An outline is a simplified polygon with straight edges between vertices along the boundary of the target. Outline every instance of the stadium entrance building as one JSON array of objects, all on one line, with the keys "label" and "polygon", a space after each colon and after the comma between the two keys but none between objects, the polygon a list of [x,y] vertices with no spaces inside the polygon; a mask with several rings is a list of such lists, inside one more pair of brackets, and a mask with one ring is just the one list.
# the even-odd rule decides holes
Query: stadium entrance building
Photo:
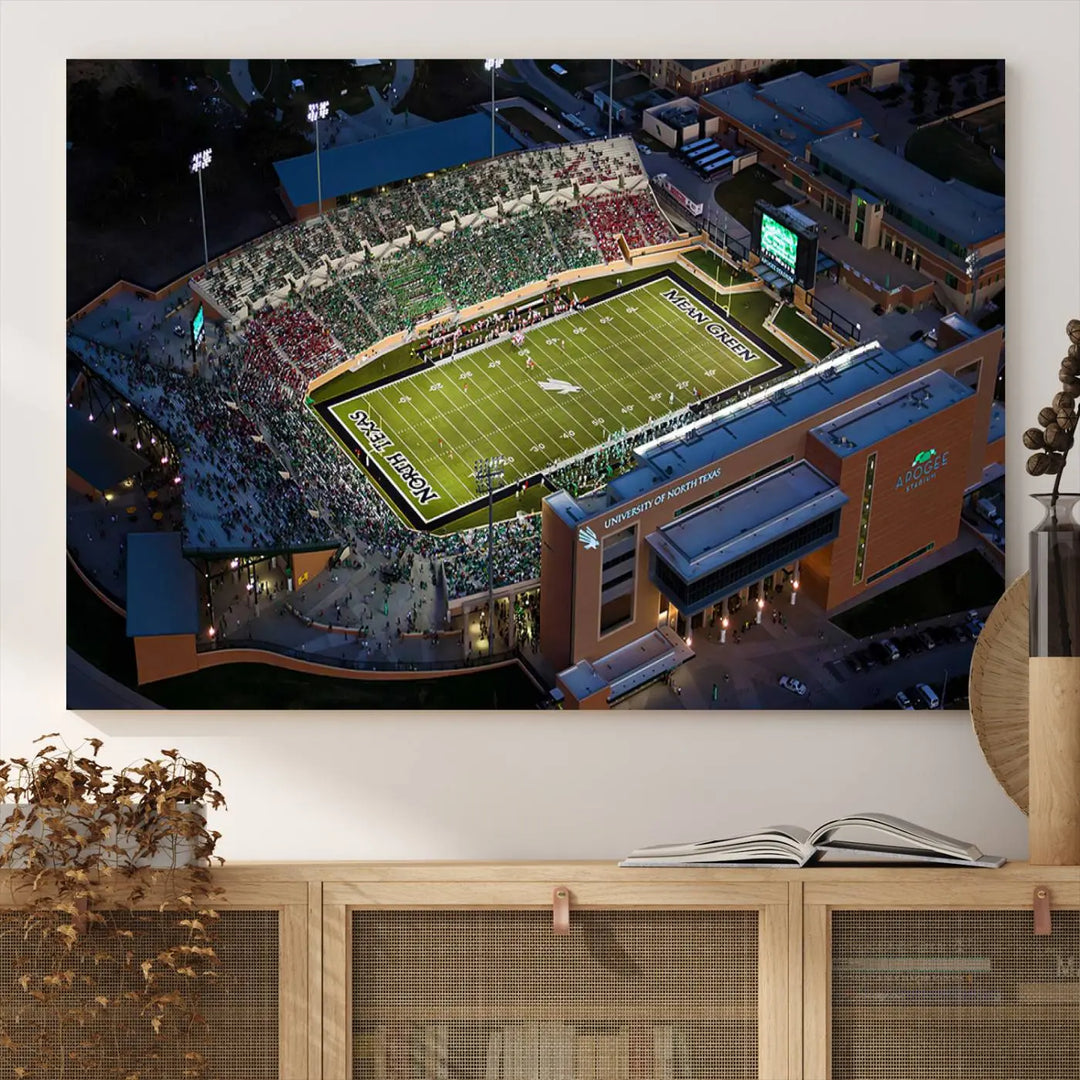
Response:
[{"label": "stadium entrance building", "polygon": [[893,353],[874,343],[834,358],[636,450],[638,465],[594,494],[576,499],[563,490],[544,500],[542,523],[540,646],[570,707],[603,707],[689,658],[695,629],[764,594],[768,586],[787,580],[826,611],[890,584],[891,576],[957,539],[964,496],[1005,460],[1002,430],[991,419],[1003,332],[983,333],[956,314],[939,323],[936,346],[921,341]]}]

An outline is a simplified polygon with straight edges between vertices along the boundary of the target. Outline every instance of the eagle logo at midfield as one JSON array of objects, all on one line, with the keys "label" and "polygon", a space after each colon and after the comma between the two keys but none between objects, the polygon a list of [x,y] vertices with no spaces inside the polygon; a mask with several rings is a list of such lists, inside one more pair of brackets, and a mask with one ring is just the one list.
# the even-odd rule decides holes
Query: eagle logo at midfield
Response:
[{"label": "eagle logo at midfield", "polygon": [[565,395],[571,393],[580,392],[582,388],[566,381],[559,379],[550,378],[542,381],[538,381],[538,385],[543,389]]}]

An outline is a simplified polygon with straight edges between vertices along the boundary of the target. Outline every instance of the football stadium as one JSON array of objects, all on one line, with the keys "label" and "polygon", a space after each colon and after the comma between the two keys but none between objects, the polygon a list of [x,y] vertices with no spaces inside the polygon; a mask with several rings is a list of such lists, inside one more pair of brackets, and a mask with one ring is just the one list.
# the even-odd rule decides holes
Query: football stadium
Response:
[{"label": "football stadium", "polygon": [[[632,138],[619,137],[503,154],[330,201],[325,213],[292,222],[230,252],[156,295],[121,284],[68,320],[69,360],[79,371],[68,403],[91,428],[106,422],[129,456],[68,480],[88,497],[123,500],[135,477],[156,496],[147,508],[161,537],[131,531],[123,569],[140,684],[243,660],[357,676],[439,670],[518,660],[565,705],[606,706],[693,658],[693,632],[795,582],[826,611],[956,537],[964,494],[1002,457],[999,416],[990,412],[1001,340],[949,315],[936,341],[891,352],[843,333],[808,302],[818,260],[815,224],[792,209],[757,208],[759,240],[752,251],[687,228],[650,182]],[[897,553],[867,526],[866,467],[814,450],[815,431],[849,413],[914,394],[937,402],[914,416],[946,479],[924,490],[933,535]],[[900,403],[857,429],[909,452],[911,417]],[[179,340],[157,345],[144,333],[144,323]],[[913,497],[896,512],[924,521]],[[357,604],[353,586],[375,561]]]}]

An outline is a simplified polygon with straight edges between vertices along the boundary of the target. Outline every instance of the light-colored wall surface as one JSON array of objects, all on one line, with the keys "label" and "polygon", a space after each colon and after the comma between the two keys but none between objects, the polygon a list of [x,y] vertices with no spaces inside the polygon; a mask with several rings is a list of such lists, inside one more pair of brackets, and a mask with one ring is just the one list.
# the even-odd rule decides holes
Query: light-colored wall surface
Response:
[{"label": "light-colored wall surface", "polygon": [[[205,28],[179,5],[55,4],[4,6],[0,102],[5,140],[21,150],[0,160],[3,208],[0,439],[0,756],[25,754],[38,734],[59,730],[70,743],[94,734],[107,740],[103,752],[117,765],[174,746],[218,769],[232,809],[214,818],[228,859],[615,858],[636,844],[703,837],[784,820],[811,825],[836,814],[880,807],[1013,857],[1026,855],[1026,823],[989,774],[966,715],[737,713],[451,715],[254,713],[67,713],[64,708],[63,303],[64,221],[64,57],[81,55],[190,56],[206,53]],[[1067,319],[1080,315],[1080,202],[1076,197],[1080,119],[1080,7],[1032,0],[972,7],[907,0],[901,5],[876,3],[892,54],[1007,56],[1010,265],[1008,304],[1010,410],[1008,532],[1010,575],[1024,569],[1025,533],[1039,517],[1024,495],[1042,486],[1023,475],[1025,452],[1017,436],[1054,392]],[[400,3],[296,21],[294,9],[263,7],[254,21],[248,4],[215,5],[215,55],[250,55],[331,55],[341,47],[343,18],[383,55],[514,55],[512,43],[531,56],[679,54],[691,24],[702,46],[713,37],[732,56],[757,54],[765,25],[773,54],[845,55],[861,48],[839,5],[779,5],[747,21],[744,4],[669,4],[661,21],[652,6],[626,2],[615,21],[605,5],[575,3],[572,20],[553,18],[547,4],[492,22],[485,5],[432,5],[403,19]],[[32,89],[36,107],[22,107]]]}]

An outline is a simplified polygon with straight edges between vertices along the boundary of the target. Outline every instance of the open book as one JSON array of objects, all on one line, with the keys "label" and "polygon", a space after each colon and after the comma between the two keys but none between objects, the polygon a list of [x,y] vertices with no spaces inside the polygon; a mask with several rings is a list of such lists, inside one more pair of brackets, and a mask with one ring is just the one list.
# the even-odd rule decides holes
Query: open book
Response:
[{"label": "open book", "polygon": [[618,865],[626,867],[693,866],[801,866],[822,864],[853,864],[883,862],[922,863],[995,868],[1007,861],[1001,857],[985,855],[974,845],[943,835],[888,814],[868,811],[831,821],[810,832],[797,826],[770,826],[756,833],[724,839],[685,844],[665,845],[637,849]]}]

